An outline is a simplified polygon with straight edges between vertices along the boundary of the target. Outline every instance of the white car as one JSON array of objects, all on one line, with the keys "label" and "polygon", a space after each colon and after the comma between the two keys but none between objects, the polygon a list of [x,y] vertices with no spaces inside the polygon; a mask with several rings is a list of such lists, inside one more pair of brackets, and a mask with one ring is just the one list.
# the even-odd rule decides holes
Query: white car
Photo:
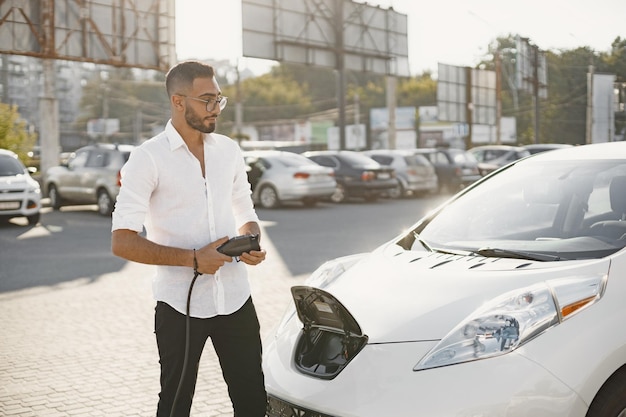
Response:
[{"label": "white car", "polygon": [[268,416],[414,417],[419,416],[626,417],[626,141],[576,147],[539,154],[514,163],[468,187],[400,235],[369,253],[336,259],[321,266],[304,284],[292,288],[295,309],[288,312],[264,345],[264,369],[269,400]]},{"label": "white car", "polygon": [[244,151],[244,157],[248,170],[248,177],[253,193],[252,197],[255,203],[264,208],[275,208],[281,206],[284,202],[295,201],[301,202],[307,206],[314,206],[318,201],[327,200],[334,194],[337,186],[334,170],[327,167],[323,167],[301,155],[291,152],[271,150]]},{"label": "white car", "polygon": [[41,201],[41,193],[39,183],[31,177],[29,172],[14,152],[0,148],[0,219],[7,219],[19,217],[26,217],[29,225],[34,225],[38,223],[40,219]]}]

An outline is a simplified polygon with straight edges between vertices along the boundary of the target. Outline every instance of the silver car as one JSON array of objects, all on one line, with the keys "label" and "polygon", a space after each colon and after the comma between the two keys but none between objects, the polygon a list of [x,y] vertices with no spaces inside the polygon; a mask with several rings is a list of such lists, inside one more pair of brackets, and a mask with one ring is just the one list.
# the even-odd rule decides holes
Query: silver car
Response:
[{"label": "silver car", "polygon": [[41,195],[39,183],[32,178],[29,172],[18,158],[14,152],[8,150],[0,149],[0,219],[8,219],[18,217],[26,217],[29,225],[35,225],[40,221]]},{"label": "silver car", "polygon": [[374,150],[362,152],[382,165],[394,168],[396,173],[397,187],[388,192],[389,197],[393,198],[397,198],[437,192],[438,188],[438,178],[434,167],[427,158],[422,155],[418,155],[409,150]]},{"label": "silver car", "polygon": [[129,158],[131,152],[135,147],[131,145],[98,144],[81,148],[72,153],[66,163],[49,169],[46,173],[44,183],[44,188],[50,200],[50,204],[55,211],[64,205],[97,204],[99,213],[106,216],[111,215],[119,191],[121,178],[120,170]]},{"label": "silver car", "polygon": [[329,199],[337,187],[333,169],[321,166],[299,154],[282,151],[266,150],[268,151],[252,151],[244,152],[244,156],[248,169],[248,176],[253,192],[253,198],[254,202],[264,208],[275,208],[288,201],[298,201],[307,206],[314,206],[318,201]]}]

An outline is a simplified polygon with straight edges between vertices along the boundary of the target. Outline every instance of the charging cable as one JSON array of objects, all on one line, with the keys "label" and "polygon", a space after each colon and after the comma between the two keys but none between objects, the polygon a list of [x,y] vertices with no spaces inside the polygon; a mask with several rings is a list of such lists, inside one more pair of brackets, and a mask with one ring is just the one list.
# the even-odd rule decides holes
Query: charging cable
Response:
[{"label": "charging cable", "polygon": [[196,280],[202,273],[198,272],[198,265],[196,257],[196,250],[193,248],[193,261],[194,275],[189,287],[186,308],[186,319],[185,342],[185,351],[182,371],[174,399],[171,408],[170,417],[174,417],[174,413],[176,404],[183,385],[184,379],[186,372],[189,357],[190,343],[190,303],[192,290]]}]

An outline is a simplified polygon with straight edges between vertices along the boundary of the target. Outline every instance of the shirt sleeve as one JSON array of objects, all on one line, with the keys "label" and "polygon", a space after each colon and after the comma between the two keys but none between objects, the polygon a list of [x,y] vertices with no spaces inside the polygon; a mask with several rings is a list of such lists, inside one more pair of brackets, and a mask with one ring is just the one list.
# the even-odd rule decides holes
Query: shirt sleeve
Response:
[{"label": "shirt sleeve", "polygon": [[122,168],[121,173],[121,186],[112,216],[112,231],[119,229],[127,229],[135,231],[139,233],[143,230],[145,218],[148,212],[150,199],[152,193],[156,186],[158,178],[156,167],[154,161],[146,150],[140,147],[132,152],[130,158]]}]

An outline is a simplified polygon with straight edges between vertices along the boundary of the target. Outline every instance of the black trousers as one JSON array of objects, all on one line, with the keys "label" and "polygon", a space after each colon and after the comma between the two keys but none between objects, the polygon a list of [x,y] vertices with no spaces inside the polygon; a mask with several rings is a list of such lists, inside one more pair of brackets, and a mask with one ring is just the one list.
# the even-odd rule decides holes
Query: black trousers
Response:
[{"label": "black trousers", "polygon": [[[233,406],[235,417],[264,417],[267,401],[261,364],[262,351],[258,318],[251,297],[241,308],[233,314],[205,319],[191,318],[190,329],[190,346],[188,363],[181,391],[176,404],[176,417],[189,416],[196,383],[200,358],[206,341],[210,336],[217,355]],[[161,389],[156,417],[169,417],[171,408],[179,383],[184,361],[186,317],[165,303],[158,301],[155,311],[155,331],[161,366]]]}]

